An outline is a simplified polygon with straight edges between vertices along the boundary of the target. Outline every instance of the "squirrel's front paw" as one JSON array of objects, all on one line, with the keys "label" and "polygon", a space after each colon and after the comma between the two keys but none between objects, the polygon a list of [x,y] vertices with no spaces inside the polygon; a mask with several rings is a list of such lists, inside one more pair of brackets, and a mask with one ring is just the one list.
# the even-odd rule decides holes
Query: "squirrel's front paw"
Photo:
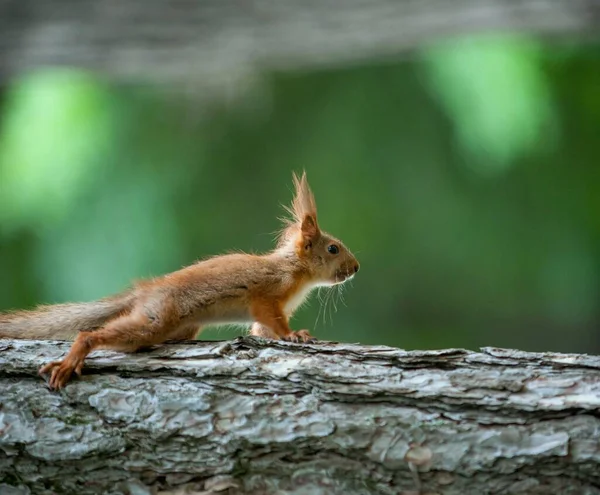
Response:
[{"label": "squirrel's front paw", "polygon": [[298,331],[292,332],[286,337],[283,340],[299,343],[311,343],[316,341],[316,338],[310,335],[308,330],[303,329]]},{"label": "squirrel's front paw", "polygon": [[48,384],[51,389],[57,390],[63,388],[69,380],[73,372],[81,376],[81,371],[83,364],[83,359],[81,361],[67,357],[62,361],[53,361],[42,367],[39,371],[40,375],[51,372],[51,375]]}]

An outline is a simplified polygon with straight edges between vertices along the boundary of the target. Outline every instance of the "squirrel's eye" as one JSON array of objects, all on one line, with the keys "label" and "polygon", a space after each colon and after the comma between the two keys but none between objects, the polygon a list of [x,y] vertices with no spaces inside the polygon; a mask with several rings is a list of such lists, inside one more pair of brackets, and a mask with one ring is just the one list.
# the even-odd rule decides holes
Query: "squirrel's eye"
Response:
[{"label": "squirrel's eye", "polygon": [[334,244],[332,244],[328,246],[328,252],[332,254],[338,254],[339,252],[339,247]]}]

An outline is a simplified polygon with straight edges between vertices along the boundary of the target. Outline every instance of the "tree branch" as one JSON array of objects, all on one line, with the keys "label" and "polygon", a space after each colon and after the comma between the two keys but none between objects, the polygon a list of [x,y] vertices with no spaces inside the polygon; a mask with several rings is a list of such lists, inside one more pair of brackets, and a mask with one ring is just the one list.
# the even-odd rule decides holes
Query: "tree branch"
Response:
[{"label": "tree branch", "polygon": [[555,36],[596,34],[600,20],[598,0],[438,0],[426,2],[379,0],[347,0],[342,3],[329,0],[298,1],[288,0],[179,0],[167,2],[161,0],[127,1],[57,0],[49,3],[32,0],[0,0],[0,76],[9,77],[38,66],[61,65],[87,68],[126,82],[173,82],[194,84],[212,78],[235,77],[252,73],[257,69],[298,69],[351,64],[398,55],[440,37],[483,30],[506,31]]},{"label": "tree branch", "polygon": [[60,393],[50,392],[36,373],[41,364],[65,355],[69,342],[0,341],[0,493],[26,494],[75,493],[150,493],[150,489],[176,493],[216,493],[227,489],[231,493],[263,494],[288,493],[409,493],[420,486],[425,492],[451,494],[520,493],[600,494],[600,357],[514,351],[487,348],[478,353],[461,350],[410,352],[392,348],[329,343],[303,345],[243,338],[230,342],[199,342],[163,345],[149,352],[128,355],[98,351],[88,358],[85,377],[72,382]]}]

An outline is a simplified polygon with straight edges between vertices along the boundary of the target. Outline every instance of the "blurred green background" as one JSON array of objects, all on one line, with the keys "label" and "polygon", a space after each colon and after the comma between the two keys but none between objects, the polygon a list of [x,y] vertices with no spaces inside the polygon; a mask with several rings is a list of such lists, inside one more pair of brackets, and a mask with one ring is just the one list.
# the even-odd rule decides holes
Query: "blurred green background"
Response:
[{"label": "blurred green background", "polygon": [[[270,73],[233,99],[203,96],[197,99],[176,91],[112,86],[96,76],[72,70],[46,69],[26,74],[1,90],[0,108],[0,310],[28,308],[40,303],[92,300],[124,289],[132,280],[162,274],[206,256],[233,250],[261,251],[270,249],[283,204],[291,199],[291,172],[306,169],[317,199],[322,228],[341,238],[357,255],[362,269],[335,308],[332,301],[324,313],[316,294],[294,317],[293,328],[310,328],[322,339],[419,348],[498,346],[537,350],[600,353],[600,52],[596,46],[546,44],[530,37],[466,37],[424,47],[401,61],[314,72]],[[209,330],[201,338],[230,338],[240,332]]]}]

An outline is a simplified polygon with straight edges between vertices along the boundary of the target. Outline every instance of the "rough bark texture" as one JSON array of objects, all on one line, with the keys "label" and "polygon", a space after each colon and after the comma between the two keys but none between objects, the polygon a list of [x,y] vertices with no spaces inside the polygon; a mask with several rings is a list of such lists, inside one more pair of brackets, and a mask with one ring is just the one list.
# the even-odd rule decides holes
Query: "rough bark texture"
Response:
[{"label": "rough bark texture", "polygon": [[36,374],[40,364],[62,357],[70,345],[64,342],[0,341],[0,494],[103,493],[143,494],[158,490],[170,493],[319,494],[370,494],[419,493],[470,494],[495,493],[568,494],[600,494],[600,357],[525,352],[487,348],[478,353],[455,349],[426,352],[409,352],[393,348],[327,343],[304,345],[245,338],[229,342],[200,342],[164,345],[148,352],[131,355],[97,351],[87,360],[87,374],[58,393],[51,392]]},{"label": "rough bark texture", "polygon": [[312,0],[308,1],[286,0],[146,0],[140,2],[117,0],[57,0],[50,2],[35,0],[0,0],[0,77],[4,78],[43,65],[63,65],[89,68],[128,82],[166,81],[192,83],[212,77],[219,79],[252,73],[256,68],[287,69],[346,64],[392,56],[442,36],[482,30],[497,30],[556,36],[596,34],[600,23],[599,0],[436,0],[427,2],[406,0]]}]

